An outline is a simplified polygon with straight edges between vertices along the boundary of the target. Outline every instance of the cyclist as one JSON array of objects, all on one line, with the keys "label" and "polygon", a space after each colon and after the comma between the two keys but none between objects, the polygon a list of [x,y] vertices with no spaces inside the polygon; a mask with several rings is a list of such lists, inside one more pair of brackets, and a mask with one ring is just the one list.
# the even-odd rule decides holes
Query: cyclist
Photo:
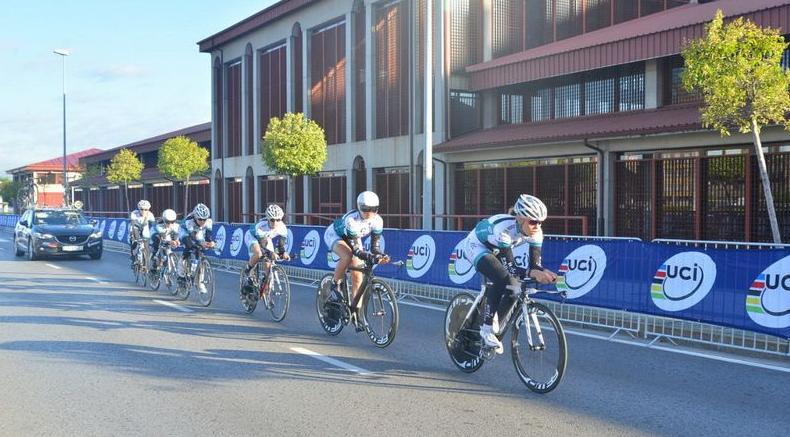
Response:
[{"label": "cyclist", "polygon": [[[265,253],[268,259],[276,259],[275,256],[274,240],[277,239],[277,256],[286,261],[290,260],[290,256],[285,250],[287,242],[287,229],[282,220],[284,215],[282,208],[275,204],[270,204],[265,211],[266,219],[257,223],[254,228],[254,237],[248,244],[249,261],[245,268],[245,274],[248,278],[248,284],[251,279],[249,276],[252,269],[263,255]],[[271,266],[271,261],[265,261],[265,270],[268,271]]]},{"label": "cyclist", "polygon": [[[324,241],[330,251],[334,252],[339,258],[334,273],[329,301],[336,302],[341,301],[341,296],[338,290],[338,285],[344,277],[346,270],[354,261],[387,262],[389,258],[380,250],[380,241],[383,228],[383,219],[378,215],[379,197],[372,191],[364,191],[357,196],[357,209],[349,212],[327,227],[324,236]],[[357,271],[351,271],[352,287],[352,300],[356,295],[362,279],[362,273]],[[370,252],[366,252],[360,240],[370,234]]]},{"label": "cyclist", "polygon": [[[502,299],[510,291],[519,286],[516,276],[521,279],[532,278],[541,283],[554,283],[557,277],[555,273],[543,267],[541,257],[543,235],[541,227],[547,216],[547,209],[543,202],[535,196],[520,194],[509,214],[498,214],[483,220],[468,234],[465,240],[464,257],[475,266],[476,270],[494,285],[486,287],[483,320],[480,330],[480,336],[486,345],[495,349],[496,353],[501,354],[504,350],[502,343],[497,337],[498,327],[494,325],[507,309],[510,297]],[[529,244],[527,268],[516,267],[512,249],[522,244]]]},{"label": "cyclist", "polygon": [[130,259],[134,261],[134,254],[138,244],[137,240],[141,238],[148,239],[150,238],[150,230],[149,226],[156,222],[154,214],[150,211],[151,205],[149,201],[143,199],[138,202],[137,209],[130,213],[130,237],[131,241],[130,254]]},{"label": "cyclist", "polygon": [[[180,272],[185,273],[190,267],[190,259],[192,251],[198,245],[204,248],[212,248],[216,245],[213,241],[213,223],[210,217],[211,215],[210,210],[206,205],[199,203],[194,208],[192,212],[185,217],[184,230],[185,235],[181,238],[181,242],[184,247],[182,258],[182,264],[183,268]],[[198,291],[202,293],[208,292],[205,285],[199,282],[198,287]],[[185,276],[179,274],[179,281],[183,281]]]},{"label": "cyclist", "polygon": [[[174,248],[178,246],[179,242],[180,226],[176,221],[177,219],[177,215],[175,211],[171,209],[167,209],[163,211],[162,216],[157,222],[151,239],[153,249],[151,253],[151,259],[154,260],[162,242],[169,244]],[[158,267],[154,263],[154,268]]]}]

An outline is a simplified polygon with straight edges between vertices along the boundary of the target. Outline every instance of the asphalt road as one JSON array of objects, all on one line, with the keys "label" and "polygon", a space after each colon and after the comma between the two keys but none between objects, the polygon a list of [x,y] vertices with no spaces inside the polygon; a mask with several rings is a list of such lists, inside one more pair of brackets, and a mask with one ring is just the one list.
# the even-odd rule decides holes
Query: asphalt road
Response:
[{"label": "asphalt road", "polygon": [[472,375],[459,372],[451,363],[443,346],[443,312],[401,305],[400,331],[389,349],[374,348],[365,335],[348,328],[337,337],[327,337],[316,320],[313,288],[293,284],[291,308],[285,321],[275,324],[261,305],[253,315],[243,315],[239,307],[236,274],[218,273],[217,297],[210,308],[175,300],[163,293],[141,289],[132,283],[126,256],[106,251],[103,260],[57,259],[31,262],[13,256],[8,233],[0,232],[0,423],[0,435],[152,435],[418,435],[641,435],[790,436],[790,373],[569,335],[569,365],[561,386],[547,396],[530,393],[517,377],[507,352]]}]

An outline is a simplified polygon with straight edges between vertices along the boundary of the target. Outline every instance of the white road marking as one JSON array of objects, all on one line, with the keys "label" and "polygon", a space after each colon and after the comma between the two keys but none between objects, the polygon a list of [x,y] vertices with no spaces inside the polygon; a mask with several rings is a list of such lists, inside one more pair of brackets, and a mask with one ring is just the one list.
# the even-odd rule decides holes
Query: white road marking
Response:
[{"label": "white road marking", "polygon": [[6,239],[0,238],[0,243],[4,243],[9,242],[11,241]]},{"label": "white road marking", "polygon": [[6,251],[6,249],[1,247],[0,246],[0,251]]},{"label": "white road marking", "polygon": [[62,268],[58,266],[53,264],[48,263],[44,264],[52,268],[60,270]]},{"label": "white road marking", "polygon": [[86,279],[94,281],[100,284],[108,284],[108,282],[102,280],[94,277],[86,277]]},{"label": "white road marking", "polygon": [[194,312],[193,310],[177,304],[167,301],[160,300],[156,299],[152,301],[162,305],[170,307],[182,312],[189,313]]},{"label": "white road marking", "polygon": [[356,373],[360,375],[370,375],[373,373],[366,370],[341,361],[307,349],[299,347],[291,347],[290,349],[295,352],[306,355],[329,364],[336,367]]}]

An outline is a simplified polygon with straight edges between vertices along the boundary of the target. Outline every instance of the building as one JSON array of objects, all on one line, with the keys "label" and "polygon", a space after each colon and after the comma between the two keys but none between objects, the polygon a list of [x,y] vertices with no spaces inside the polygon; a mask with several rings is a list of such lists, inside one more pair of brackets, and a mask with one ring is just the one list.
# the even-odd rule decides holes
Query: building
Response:
[{"label": "building", "polygon": [[[749,136],[722,137],[701,127],[698,96],[686,93],[679,82],[684,66],[680,54],[684,41],[700,36],[718,8],[728,17],[745,17],[761,25],[790,30],[790,0],[456,0],[442,1],[284,0],[198,43],[200,51],[211,54],[212,81],[213,187],[211,195],[216,216],[238,222],[272,201],[284,204],[290,213],[331,218],[351,208],[356,193],[366,188],[379,192],[388,227],[415,225],[409,215],[421,213],[425,7],[432,3],[433,75],[434,212],[436,228],[469,228],[479,217],[505,211],[519,192],[533,193],[545,201],[552,217],[546,231],[651,238],[770,241],[770,229]],[[258,156],[259,141],[270,117],[302,111],[325,128],[330,157],[319,175],[286,179],[266,169]],[[790,135],[773,126],[762,131],[782,235],[790,241]]]},{"label": "building", "polygon": [[[183,214],[183,183],[169,180],[160,173],[157,167],[159,150],[166,140],[176,136],[186,136],[196,141],[201,146],[211,151],[211,123],[204,123],[131,143],[88,156],[79,161],[83,169],[88,169],[88,173],[74,189],[74,198],[83,202],[85,210],[98,215],[124,215],[129,213],[124,195],[124,187],[109,183],[106,178],[105,173],[113,157],[122,149],[127,148],[135,152],[144,164],[141,180],[129,185],[129,204],[132,209],[141,198],[151,201],[153,212],[158,215],[165,209],[173,207],[179,214]],[[197,176],[189,183],[188,198],[189,208],[199,202],[209,203],[210,199],[209,179],[204,176]]]},{"label": "building", "polygon": [[[32,181],[35,185],[35,201],[37,205],[59,207],[64,204],[63,169],[63,156],[27,165],[6,171],[11,174],[14,181],[27,185]],[[103,151],[96,148],[91,148],[86,150],[66,155],[68,184],[72,184],[81,177],[79,159]]]}]

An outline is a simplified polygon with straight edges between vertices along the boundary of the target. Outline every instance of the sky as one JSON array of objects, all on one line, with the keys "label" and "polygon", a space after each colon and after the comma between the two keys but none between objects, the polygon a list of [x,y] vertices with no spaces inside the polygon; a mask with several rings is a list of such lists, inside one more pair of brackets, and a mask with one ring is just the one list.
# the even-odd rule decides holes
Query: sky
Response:
[{"label": "sky", "polygon": [[210,54],[199,52],[197,42],[222,30],[273,4],[275,0],[232,0],[218,1],[196,0],[128,0],[106,1],[91,0],[29,1],[5,0],[0,18],[0,177],[6,176],[5,171],[30,163],[62,156],[62,57],[53,53],[53,49],[68,48],[72,54],[66,58],[67,154],[94,147],[105,149],[119,146],[186,127],[210,121]]}]

